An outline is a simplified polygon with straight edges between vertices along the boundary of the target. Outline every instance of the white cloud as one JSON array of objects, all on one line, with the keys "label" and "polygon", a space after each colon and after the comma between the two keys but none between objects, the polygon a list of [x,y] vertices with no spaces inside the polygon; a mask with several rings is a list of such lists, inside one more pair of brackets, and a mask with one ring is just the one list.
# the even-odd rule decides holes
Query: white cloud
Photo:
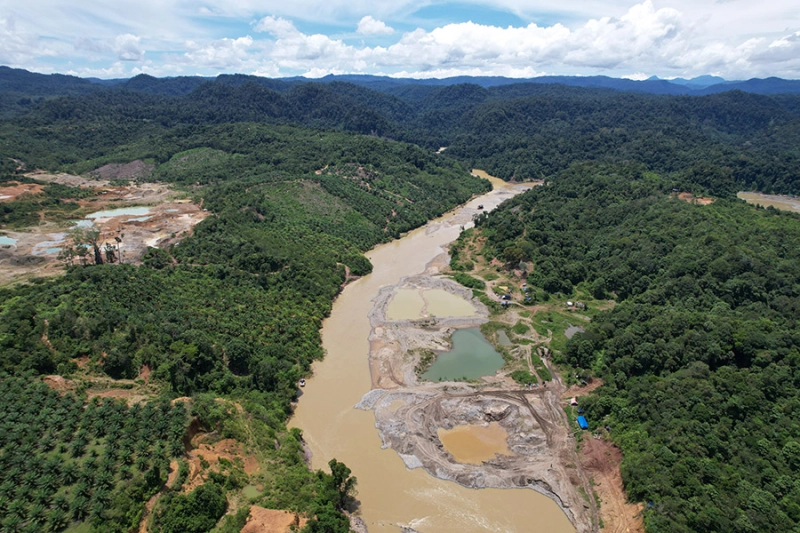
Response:
[{"label": "white cloud", "polygon": [[273,16],[263,17],[254,27],[254,30],[258,32],[267,32],[278,38],[285,38],[299,35],[299,33],[292,22],[282,18]]},{"label": "white cloud", "polygon": [[187,51],[182,61],[195,67],[210,68],[222,71],[240,70],[254,67],[254,62],[251,53],[255,41],[249,35],[236,39],[222,39],[201,44],[191,41],[186,42]]},{"label": "white cloud", "polygon": [[[580,3],[551,0],[474,0],[474,4],[515,13],[525,20],[549,21],[502,28],[473,22],[426,26],[401,33],[393,28],[413,28],[428,21],[409,18],[421,5],[436,4],[443,0],[388,0],[378,3],[371,0],[296,0],[292,2],[269,0],[219,0],[195,3],[184,0],[116,0],[112,3],[95,0],[26,0],[25,4],[15,3],[13,17],[8,8],[0,6],[0,63],[44,70],[69,63],[72,69],[115,69],[115,63],[128,62],[169,74],[204,72],[249,72],[272,76],[301,74],[322,75],[333,72],[359,72],[441,77],[466,73],[528,77],[544,72],[555,74],[597,74],[671,77],[716,74],[732,79],[774,75],[800,79],[800,12],[788,0],[754,3],[707,0],[604,0]],[[355,27],[357,31],[337,37],[297,30],[312,22],[332,32]],[[382,47],[356,44],[358,36],[387,35],[394,33]],[[51,57],[60,59],[48,66]]]},{"label": "white cloud", "polygon": [[38,41],[35,36],[23,29],[18,28],[15,17],[11,16],[4,17],[0,17],[0,64],[12,66],[18,66],[23,67],[28,63],[32,62],[36,57],[56,55],[54,50],[47,48]]},{"label": "white cloud", "polygon": [[130,34],[117,35],[113,44],[113,49],[119,60],[126,61],[141,61],[143,58],[145,53],[140,46],[140,37]]},{"label": "white cloud", "polygon": [[386,25],[383,21],[376,19],[368,15],[362,18],[358,23],[357,32],[363,35],[388,35],[394,33],[394,29]]}]

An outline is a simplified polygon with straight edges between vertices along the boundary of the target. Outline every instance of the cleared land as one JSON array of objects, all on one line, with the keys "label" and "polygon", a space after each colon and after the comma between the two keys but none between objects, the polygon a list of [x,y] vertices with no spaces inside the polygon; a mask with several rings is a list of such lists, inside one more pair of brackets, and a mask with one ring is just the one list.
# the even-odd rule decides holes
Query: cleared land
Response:
[{"label": "cleared land", "polygon": [[[78,222],[88,223],[87,216],[100,211],[134,207],[147,207],[146,215],[118,215],[92,219],[95,228],[100,231],[99,242],[116,244],[115,236],[122,239],[123,262],[138,263],[148,247],[158,247],[176,243],[191,232],[194,226],[210,214],[166,185],[158,183],[143,183],[111,186],[108,180],[62,174],[35,172],[26,176],[45,183],[54,183],[87,189],[93,192],[89,197],[75,200],[80,207],[71,213],[69,221],[49,219],[44,212],[39,213],[39,223],[24,228],[2,229],[0,234],[16,242],[0,246],[0,286],[27,278],[54,275],[62,271],[63,263],[57,258],[61,248],[69,243],[68,231]],[[27,194],[37,194],[43,189],[41,184],[16,184],[0,188],[0,201],[11,201]]]}]

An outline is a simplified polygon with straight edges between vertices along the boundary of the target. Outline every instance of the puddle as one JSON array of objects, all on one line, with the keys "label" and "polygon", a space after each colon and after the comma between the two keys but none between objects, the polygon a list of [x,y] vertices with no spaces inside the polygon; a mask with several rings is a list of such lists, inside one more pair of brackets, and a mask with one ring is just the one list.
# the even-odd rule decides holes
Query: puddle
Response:
[{"label": "puddle", "polygon": [[35,244],[32,251],[32,255],[40,255],[54,253],[54,252],[49,251],[55,249],[60,251],[60,248],[56,246],[64,243],[60,241],[45,241]]},{"label": "puddle", "polygon": [[[42,255],[54,253],[58,253],[60,250],[60,245],[63,245],[63,241],[65,236],[65,233],[47,234],[51,240],[39,242],[34,245],[32,251],[32,255]],[[57,248],[56,252],[48,251]]]},{"label": "puddle", "polygon": [[441,289],[432,289],[424,292],[424,299],[427,303],[427,313],[429,316],[446,317],[474,316],[475,312],[475,307],[469,302],[461,297]]},{"label": "puddle", "polygon": [[737,197],[744,200],[748,203],[767,207],[771,206],[777,209],[785,210],[789,211],[800,212],[800,198],[796,197],[779,195],[769,195],[753,192],[738,192]]},{"label": "puddle", "polygon": [[569,326],[565,331],[565,335],[567,339],[571,339],[576,333],[580,332],[584,332],[584,328],[576,326]]},{"label": "puddle", "polygon": [[73,221],[74,227],[85,228],[89,228],[94,227],[94,222],[91,220],[85,219],[83,220]]},{"label": "puddle", "polygon": [[498,342],[502,347],[507,347],[513,345],[505,330],[501,329],[497,331]]},{"label": "puddle", "polygon": [[492,422],[488,426],[466,425],[457,426],[450,430],[438,428],[438,436],[444,447],[454,458],[458,463],[479,465],[486,461],[493,459],[496,455],[513,455],[507,446],[508,432],[496,422]]},{"label": "puddle", "polygon": [[99,211],[88,215],[85,217],[91,219],[108,218],[123,216],[139,216],[148,214],[151,208],[145,206],[143,207],[130,207]]},{"label": "puddle", "polygon": [[0,236],[0,245],[7,245],[16,246],[17,241],[18,240],[13,238],[5,236]]},{"label": "puddle", "polygon": [[422,378],[431,381],[463,379],[477,379],[484,376],[492,375],[503,366],[504,362],[502,357],[485,339],[478,328],[458,329],[452,336],[453,347],[450,351],[439,354],[434,362]]},{"label": "puddle", "polygon": [[143,222],[148,220],[152,218],[152,216],[144,216],[140,217],[132,218],[128,219],[129,222]]},{"label": "puddle", "polygon": [[248,499],[251,500],[258,498],[262,493],[256,486],[252,485],[246,485],[242,490],[243,495]]},{"label": "puddle", "polygon": [[403,320],[420,318],[422,310],[425,304],[418,289],[404,289],[398,291],[388,306],[386,312],[388,320]]}]

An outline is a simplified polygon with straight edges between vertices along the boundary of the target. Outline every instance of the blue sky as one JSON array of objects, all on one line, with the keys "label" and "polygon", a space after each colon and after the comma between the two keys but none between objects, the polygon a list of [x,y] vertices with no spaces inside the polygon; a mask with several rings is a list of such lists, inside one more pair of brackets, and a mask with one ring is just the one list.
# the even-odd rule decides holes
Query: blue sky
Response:
[{"label": "blue sky", "polygon": [[588,3],[565,0],[485,0],[454,2],[415,0],[288,0],[218,0],[205,2],[193,0],[0,0],[0,64],[42,72],[58,72],[105,78],[129,77],[143,72],[158,76],[246,73],[275,77],[301,75],[316,77],[332,73],[356,73],[416,77],[444,77],[458,75],[499,75],[522,78],[543,75],[606,75],[639,79],[654,75],[666,78],[715,74],[730,79],[775,76],[800,79],[800,9],[791,1],[756,2],[749,0],[596,0]]}]

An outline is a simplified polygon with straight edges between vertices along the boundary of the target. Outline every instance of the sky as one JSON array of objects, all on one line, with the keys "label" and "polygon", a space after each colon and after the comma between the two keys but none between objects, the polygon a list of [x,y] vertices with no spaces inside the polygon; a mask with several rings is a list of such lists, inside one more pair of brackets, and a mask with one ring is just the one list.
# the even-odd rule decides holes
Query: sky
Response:
[{"label": "sky", "polygon": [[84,77],[127,78],[144,72],[158,77],[188,75],[214,76],[223,73],[241,73],[272,77],[304,76],[311,77],[350,73],[420,78],[444,78],[458,75],[524,77],[547,75],[604,75],[637,79],[716,75],[732,80],[775,76],[800,80],[800,3],[796,0],[630,0],[483,0],[452,2],[419,0],[0,0],[0,64],[45,73],[66,73]]}]

